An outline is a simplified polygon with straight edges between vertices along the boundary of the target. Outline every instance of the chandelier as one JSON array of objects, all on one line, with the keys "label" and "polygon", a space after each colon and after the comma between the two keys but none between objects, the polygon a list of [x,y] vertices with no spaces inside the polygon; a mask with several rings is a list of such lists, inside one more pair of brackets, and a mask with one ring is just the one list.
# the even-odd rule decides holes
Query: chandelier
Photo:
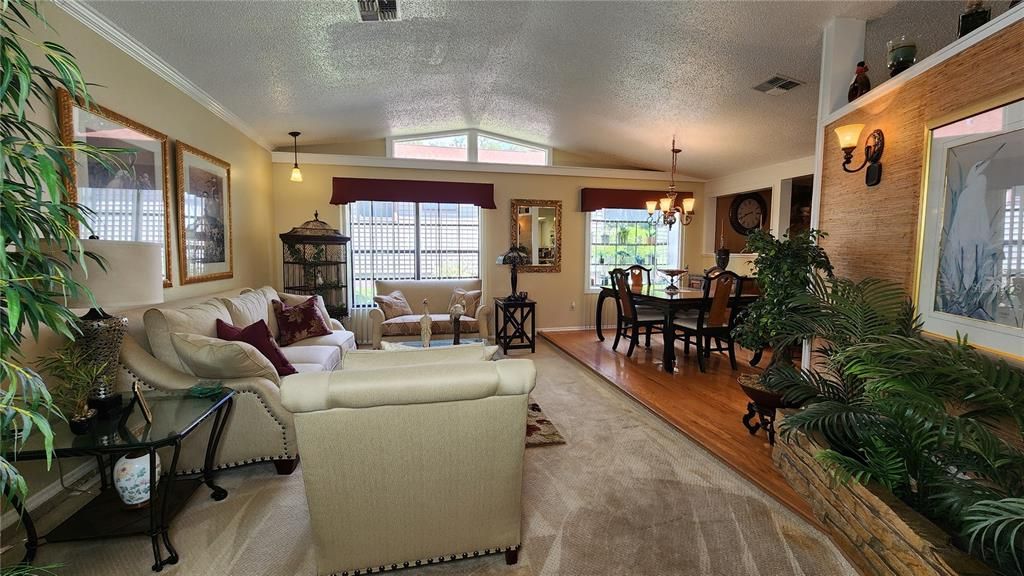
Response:
[{"label": "chandelier", "polygon": [[677,163],[677,156],[681,151],[677,146],[673,136],[672,145],[672,163],[669,190],[665,197],[658,200],[646,200],[646,208],[649,215],[649,224],[656,226],[661,223],[667,226],[669,230],[680,218],[676,215],[681,215],[682,225],[687,227],[693,220],[695,199],[691,197],[682,199],[682,207],[676,206],[675,201],[677,196],[675,178]]}]

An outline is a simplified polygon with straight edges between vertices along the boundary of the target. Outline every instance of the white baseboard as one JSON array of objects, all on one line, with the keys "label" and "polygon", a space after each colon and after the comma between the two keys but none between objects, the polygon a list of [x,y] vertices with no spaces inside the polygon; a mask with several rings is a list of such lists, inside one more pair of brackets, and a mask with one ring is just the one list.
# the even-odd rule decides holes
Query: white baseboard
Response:
[{"label": "white baseboard", "polygon": [[[541,332],[565,332],[572,331],[595,330],[595,325],[589,325],[587,326],[574,326],[552,327],[542,328],[537,331]],[[612,330],[615,328],[615,324],[606,325],[603,325],[602,330]]]},{"label": "white baseboard", "polygon": [[[64,489],[59,478],[42,489],[34,490],[30,489],[29,496],[26,502],[26,508],[30,513],[59,495]],[[64,485],[70,485],[96,470],[96,460],[91,458],[64,475]],[[6,529],[18,521],[18,516],[12,509],[0,517],[0,530]],[[55,460],[53,469],[57,469]]]}]

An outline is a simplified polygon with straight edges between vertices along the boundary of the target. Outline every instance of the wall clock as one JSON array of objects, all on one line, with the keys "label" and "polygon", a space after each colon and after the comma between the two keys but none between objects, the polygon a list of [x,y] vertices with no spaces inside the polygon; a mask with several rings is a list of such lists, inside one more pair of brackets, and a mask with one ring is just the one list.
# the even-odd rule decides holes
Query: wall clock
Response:
[{"label": "wall clock", "polygon": [[767,205],[759,193],[749,193],[737,195],[733,200],[729,209],[729,221],[735,231],[745,236],[761,227],[767,216]]}]

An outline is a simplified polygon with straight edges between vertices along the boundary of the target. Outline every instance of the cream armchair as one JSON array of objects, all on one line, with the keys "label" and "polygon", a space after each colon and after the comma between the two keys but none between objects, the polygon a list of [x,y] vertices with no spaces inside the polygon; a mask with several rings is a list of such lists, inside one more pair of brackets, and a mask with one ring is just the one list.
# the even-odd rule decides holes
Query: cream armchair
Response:
[{"label": "cream armchair", "polygon": [[[387,319],[380,308],[372,308],[369,312],[372,346],[376,349],[381,348],[381,340],[396,341],[418,340],[420,336],[420,321],[423,311],[423,301],[427,299],[429,309],[432,313],[432,331],[435,338],[450,338],[453,330],[448,312],[448,306],[455,289],[460,288],[467,291],[481,290],[481,281],[477,279],[464,279],[460,280],[395,280],[375,282],[375,294],[389,294],[396,290],[401,290],[409,303],[414,314]],[[467,310],[461,321],[461,335],[468,338],[477,338],[488,341],[491,310],[490,302],[481,294],[480,303],[474,311]]]},{"label": "cream armchair", "polygon": [[294,417],[320,575],[369,573],[381,567],[390,568],[428,564],[463,557],[504,551],[508,564],[516,563],[521,542],[521,498],[528,395],[535,385],[536,371],[531,360],[504,360],[496,362],[445,363],[444,370],[426,370],[420,365],[296,375],[282,383],[282,402]]}]

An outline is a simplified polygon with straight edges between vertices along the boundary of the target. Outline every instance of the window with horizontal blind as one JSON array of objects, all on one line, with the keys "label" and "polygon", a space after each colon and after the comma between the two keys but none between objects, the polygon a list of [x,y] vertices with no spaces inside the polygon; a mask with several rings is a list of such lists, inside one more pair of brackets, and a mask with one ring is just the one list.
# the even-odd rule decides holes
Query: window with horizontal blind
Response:
[{"label": "window with horizontal blind", "polygon": [[480,269],[480,208],[471,204],[375,201],[356,201],[347,205],[350,237],[353,302],[353,307],[372,307],[375,280],[478,278]]}]

